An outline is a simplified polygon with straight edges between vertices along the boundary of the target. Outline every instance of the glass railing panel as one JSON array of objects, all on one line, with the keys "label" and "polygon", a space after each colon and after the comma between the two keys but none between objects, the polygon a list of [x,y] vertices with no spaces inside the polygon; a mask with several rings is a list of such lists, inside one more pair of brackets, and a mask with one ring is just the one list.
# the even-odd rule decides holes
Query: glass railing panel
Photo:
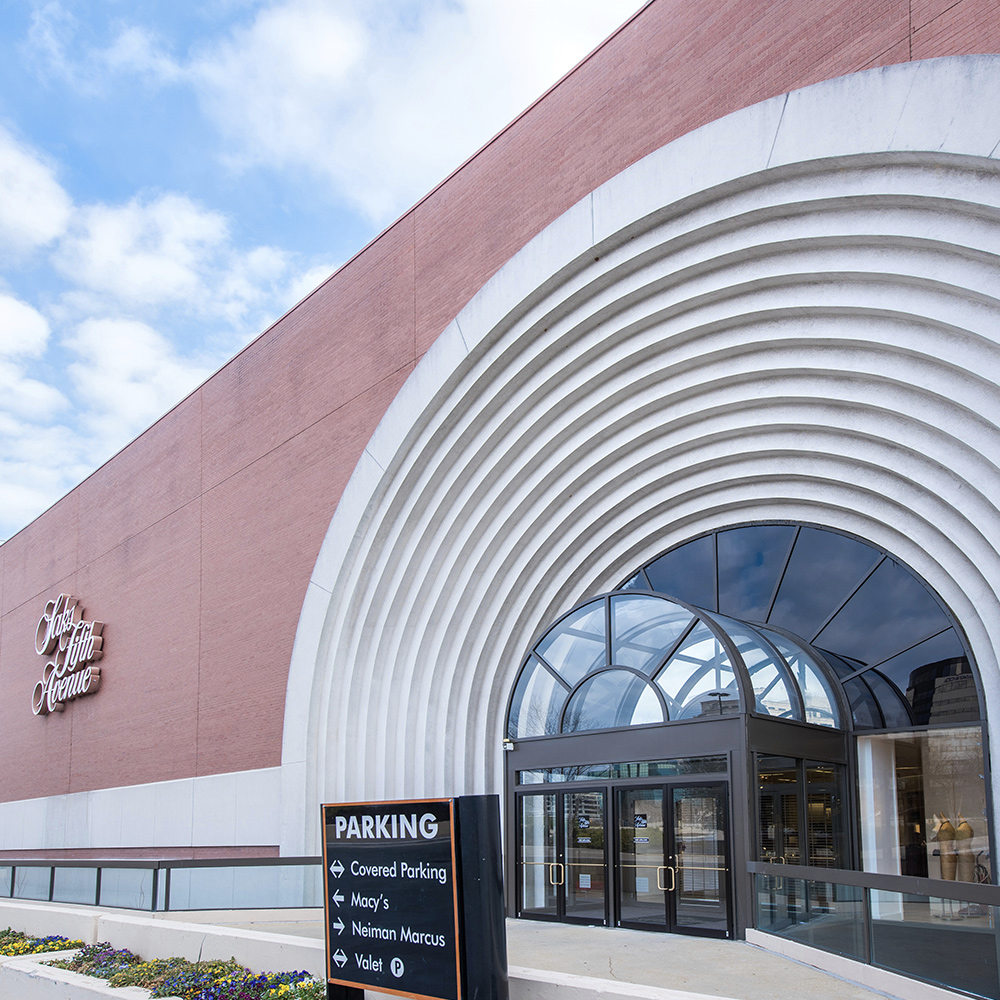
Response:
[{"label": "glass railing panel", "polygon": [[190,910],[231,908],[234,895],[234,877],[232,868],[172,868],[171,873],[169,906],[171,910]]},{"label": "glass railing panel", "polygon": [[66,868],[56,867],[52,900],[58,902],[88,904],[92,905],[96,903],[97,868]]},{"label": "glass railing panel", "polygon": [[38,900],[48,900],[49,896],[51,872],[51,867],[30,867],[15,866],[14,898]]},{"label": "glass railing panel", "polygon": [[967,903],[962,901],[877,890],[871,890],[871,943],[873,964],[952,989],[995,1000],[999,996],[996,923],[996,907]]},{"label": "glass railing panel", "polygon": [[147,910],[152,909],[153,871],[149,869],[133,868],[114,868],[106,867],[101,869],[100,905]]},{"label": "glass railing panel", "polygon": [[321,869],[319,865],[249,865],[251,866],[171,868],[170,910],[286,908],[314,907],[323,905]]},{"label": "glass railing panel", "polygon": [[836,885],[832,883],[757,874],[755,878],[756,886],[757,928],[812,947],[865,961],[864,922],[864,896],[862,888]]}]

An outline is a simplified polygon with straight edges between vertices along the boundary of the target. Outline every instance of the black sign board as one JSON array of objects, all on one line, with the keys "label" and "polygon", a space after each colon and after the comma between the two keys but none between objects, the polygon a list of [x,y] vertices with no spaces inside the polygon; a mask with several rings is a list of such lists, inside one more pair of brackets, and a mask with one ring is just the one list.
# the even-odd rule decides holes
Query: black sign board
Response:
[{"label": "black sign board", "polygon": [[364,989],[430,1000],[507,1000],[505,944],[499,853],[499,808],[495,797],[471,796],[454,799],[418,800],[323,805],[328,983],[351,989]]}]

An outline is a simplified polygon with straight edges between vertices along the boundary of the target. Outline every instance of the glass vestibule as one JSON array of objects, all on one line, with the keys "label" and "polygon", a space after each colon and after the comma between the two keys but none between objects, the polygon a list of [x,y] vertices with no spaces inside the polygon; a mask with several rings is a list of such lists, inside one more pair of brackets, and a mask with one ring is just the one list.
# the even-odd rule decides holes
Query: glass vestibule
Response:
[{"label": "glass vestibule", "polygon": [[[522,793],[530,783],[605,781],[608,920],[628,926],[685,930],[674,888],[680,868],[672,798],[677,788],[709,789],[722,775],[627,783],[619,765],[567,764],[575,759],[591,761],[641,750],[647,755],[729,754],[729,808],[716,839],[729,850],[729,906],[737,936],[749,924],[906,973],[894,942],[914,933],[921,919],[960,921],[972,933],[995,898],[966,889],[963,901],[938,910],[892,879],[910,876],[936,883],[919,886],[925,900],[947,900],[941,882],[971,886],[993,877],[989,856],[992,837],[980,682],[959,625],[927,584],[893,556],[860,539],[814,525],[771,522],[732,526],[690,540],[647,562],[610,594],[589,599],[558,620],[528,651],[512,690],[508,713],[509,775],[518,769]],[[725,894],[704,881],[685,905],[702,907]],[[637,816],[653,833],[639,833]]]}]

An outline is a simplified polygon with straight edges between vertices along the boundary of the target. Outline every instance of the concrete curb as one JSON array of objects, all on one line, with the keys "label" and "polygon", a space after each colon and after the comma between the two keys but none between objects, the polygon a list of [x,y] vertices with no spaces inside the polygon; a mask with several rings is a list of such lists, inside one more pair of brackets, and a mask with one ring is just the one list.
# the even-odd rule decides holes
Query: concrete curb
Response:
[{"label": "concrete curb", "polygon": [[308,939],[282,934],[151,918],[114,915],[101,915],[97,925],[98,940],[110,941],[116,948],[126,948],[145,957],[167,957],[178,956],[193,961],[235,958],[240,963],[255,972],[304,970],[319,978],[325,978],[325,943],[321,940]]},{"label": "concrete curb", "polygon": [[9,925],[30,934],[42,935],[56,933],[91,944],[100,941],[107,941],[117,948],[126,948],[145,958],[180,956],[191,961],[233,958],[254,972],[304,970],[319,978],[325,978],[325,945],[322,940],[134,914],[7,900],[0,903],[0,926]]},{"label": "concrete curb", "polygon": [[112,988],[103,980],[67,970],[55,969],[43,963],[49,961],[70,956],[75,952],[66,950],[26,956],[0,956],[0,1000],[52,1000],[57,997],[61,1000],[96,1000],[101,997],[110,1000],[149,1000],[150,991],[140,987]]}]

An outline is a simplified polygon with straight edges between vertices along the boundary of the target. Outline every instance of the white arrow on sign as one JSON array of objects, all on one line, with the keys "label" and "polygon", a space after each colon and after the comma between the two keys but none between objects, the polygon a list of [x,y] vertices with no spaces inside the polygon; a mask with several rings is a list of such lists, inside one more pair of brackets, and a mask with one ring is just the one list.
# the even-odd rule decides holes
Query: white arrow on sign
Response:
[{"label": "white arrow on sign", "polygon": [[341,876],[345,869],[341,862],[337,859],[330,867],[330,871],[334,876],[339,878]]},{"label": "white arrow on sign", "polygon": [[338,917],[336,921],[332,925],[332,927],[336,928],[338,932],[338,936],[342,934],[344,929],[345,929],[345,925],[342,920]]},{"label": "white arrow on sign", "polygon": [[343,902],[345,897],[338,891],[335,891],[332,897],[333,902],[339,907],[342,902]]},{"label": "white arrow on sign", "polygon": [[336,962],[339,968],[342,968],[348,960],[347,956],[342,949],[338,949],[338,951],[332,955],[332,959]]}]

